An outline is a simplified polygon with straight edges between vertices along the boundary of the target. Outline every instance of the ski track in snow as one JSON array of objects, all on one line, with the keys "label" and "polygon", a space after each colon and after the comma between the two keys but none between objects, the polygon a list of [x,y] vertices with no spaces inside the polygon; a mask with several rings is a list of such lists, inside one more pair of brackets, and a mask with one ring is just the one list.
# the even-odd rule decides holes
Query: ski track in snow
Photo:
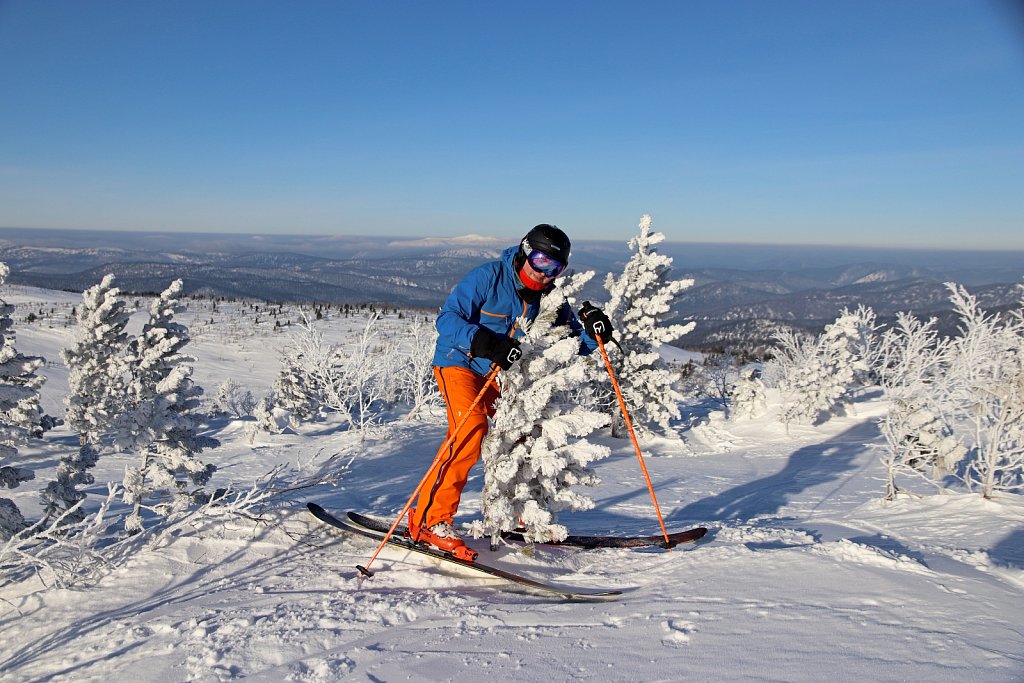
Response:
[{"label": "ski track in snow", "polygon": [[[367,561],[376,544],[321,525],[302,509],[307,499],[333,510],[358,509],[383,516],[398,513],[444,435],[439,423],[398,423],[389,437],[362,444],[330,423],[308,424],[301,435],[254,436],[247,421],[219,421],[212,433],[225,443],[207,458],[221,465],[220,480],[250,481],[277,463],[356,459],[340,485],[305,491],[263,525],[240,519],[213,519],[147,538],[145,547],[90,588],[44,591],[36,580],[0,587],[0,681],[218,681],[457,680],[489,678],[523,681],[825,680],[1024,681],[1024,499],[1007,494],[991,501],[963,493],[882,502],[881,439],[872,421],[885,409],[877,398],[867,396],[854,414],[814,427],[791,425],[790,434],[769,417],[735,422],[716,420],[683,442],[657,438],[643,448],[669,528],[709,526],[705,541],[666,552],[654,548],[587,551],[508,545],[493,553],[477,540],[482,560],[537,578],[582,587],[623,589],[624,595],[614,602],[566,602],[388,547],[377,560],[373,579],[360,579],[353,565]],[[593,492],[597,509],[562,516],[574,533],[655,533],[658,526],[630,443],[604,438],[614,455],[595,464],[604,484]],[[245,340],[225,344],[210,331],[195,342],[196,378],[211,393],[226,376],[262,392],[276,372],[275,344]],[[9,494],[27,514],[35,514],[36,485],[43,485],[74,437],[58,429],[26,452],[37,479]],[[63,329],[20,326],[18,349],[56,359],[67,333]],[[44,405],[56,415],[67,379],[51,363]],[[119,479],[128,456],[105,455],[96,470],[98,482]],[[474,470],[458,522],[474,518],[479,503],[480,473]]]}]

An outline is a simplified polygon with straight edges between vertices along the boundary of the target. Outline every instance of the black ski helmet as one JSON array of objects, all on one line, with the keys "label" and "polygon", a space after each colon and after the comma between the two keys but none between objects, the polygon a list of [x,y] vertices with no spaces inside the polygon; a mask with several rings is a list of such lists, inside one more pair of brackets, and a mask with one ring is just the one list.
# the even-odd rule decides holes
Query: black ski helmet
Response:
[{"label": "black ski helmet", "polygon": [[532,251],[537,250],[564,264],[568,264],[570,255],[571,245],[569,238],[565,233],[554,225],[546,224],[540,224],[531,229],[521,242],[520,247],[520,258],[524,261]]}]

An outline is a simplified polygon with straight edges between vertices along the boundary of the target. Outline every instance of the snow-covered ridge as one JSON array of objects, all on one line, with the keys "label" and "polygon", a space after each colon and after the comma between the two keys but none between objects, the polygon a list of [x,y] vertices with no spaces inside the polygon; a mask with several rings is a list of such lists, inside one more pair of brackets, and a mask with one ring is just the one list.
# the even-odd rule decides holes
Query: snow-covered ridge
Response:
[{"label": "snow-covered ridge", "polygon": [[421,247],[428,248],[452,246],[481,246],[495,248],[501,246],[507,246],[508,238],[503,238],[473,234],[453,237],[431,237],[414,239],[394,240],[386,243],[388,247]]}]

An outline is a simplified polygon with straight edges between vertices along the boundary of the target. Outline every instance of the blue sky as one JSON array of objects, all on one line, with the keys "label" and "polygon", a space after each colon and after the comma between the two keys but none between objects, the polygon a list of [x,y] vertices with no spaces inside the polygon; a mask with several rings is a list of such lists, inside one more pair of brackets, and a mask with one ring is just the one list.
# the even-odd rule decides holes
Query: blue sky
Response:
[{"label": "blue sky", "polygon": [[580,238],[629,239],[644,212],[671,240],[1001,249],[1024,249],[1024,13],[1018,0],[876,0],[714,2],[678,1],[359,2],[0,0],[0,225],[9,227],[407,235],[520,235],[533,224],[552,221]]}]

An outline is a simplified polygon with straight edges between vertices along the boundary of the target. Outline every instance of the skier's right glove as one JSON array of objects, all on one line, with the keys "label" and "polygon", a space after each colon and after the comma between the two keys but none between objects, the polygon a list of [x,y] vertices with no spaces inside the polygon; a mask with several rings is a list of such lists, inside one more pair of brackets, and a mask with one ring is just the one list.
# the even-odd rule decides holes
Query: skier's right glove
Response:
[{"label": "skier's right glove", "polygon": [[519,342],[512,338],[502,335],[497,335],[482,326],[476,333],[472,341],[471,348],[472,356],[490,360],[504,370],[509,369],[522,355]]}]

